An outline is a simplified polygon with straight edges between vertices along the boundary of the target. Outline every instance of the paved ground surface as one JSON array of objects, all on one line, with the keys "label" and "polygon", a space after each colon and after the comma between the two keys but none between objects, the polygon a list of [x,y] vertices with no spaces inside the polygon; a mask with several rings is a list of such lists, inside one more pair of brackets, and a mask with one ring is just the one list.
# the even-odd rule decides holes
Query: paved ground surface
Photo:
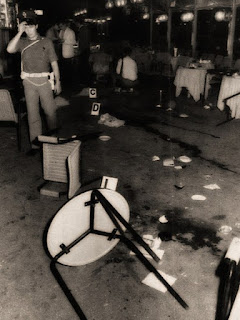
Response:
[{"label": "paved ground surface", "polygon": [[[118,128],[98,124],[99,116],[90,116],[91,103],[87,97],[74,96],[80,90],[65,92],[64,98],[70,100],[70,105],[58,109],[60,128],[59,134],[63,136],[75,134],[85,135],[99,131],[112,138],[105,143],[97,138],[83,139],[81,151],[81,177],[82,187],[78,193],[99,187],[102,176],[118,177],[117,191],[127,200],[131,212],[130,223],[141,236],[149,234],[155,238],[167,231],[171,236],[171,241],[162,241],[160,249],[164,250],[163,258],[156,268],[177,279],[173,287],[190,307],[186,311],[168,292],[162,293],[141,283],[149,272],[129,251],[121,242],[103,258],[84,266],[76,267],[57,266],[88,320],[157,320],[215,319],[219,280],[217,273],[221,260],[233,237],[240,235],[239,223],[240,175],[239,145],[240,121],[236,120],[217,126],[226,119],[224,114],[214,107],[206,109],[183,94],[171,106],[175,110],[167,111],[167,101],[174,100],[167,79],[149,79],[147,89],[141,89],[138,95],[110,94],[108,90],[100,89],[98,101],[102,103],[100,115],[107,113],[125,121],[125,125]],[[43,320],[48,319],[55,320],[79,319],[49,270],[50,260],[44,249],[44,232],[50,220],[67,201],[66,197],[56,198],[40,196],[37,187],[43,183],[41,156],[28,157],[22,152],[17,152],[14,128],[0,128],[1,142],[0,148],[1,176],[0,194],[1,199],[0,229],[1,253],[0,257],[1,301],[0,311],[2,320]],[[190,157],[192,162],[184,163],[175,160],[175,165],[183,166],[182,170],[163,166],[163,160],[170,157],[178,157],[183,155]],[[157,108],[159,88],[164,89],[165,103],[163,108]],[[222,225],[232,226],[232,231],[226,235],[218,231]],[[197,194],[207,197],[205,201],[193,201],[190,196]],[[221,188],[216,190],[205,189],[204,185],[216,184]],[[169,222],[163,225],[158,220],[163,214]],[[29,148],[28,143],[24,140],[23,151]],[[178,117],[181,113],[188,114],[187,118]],[[153,156],[158,156],[160,161],[152,161]],[[23,125],[23,140],[27,134]],[[184,187],[178,188],[180,181]]]}]

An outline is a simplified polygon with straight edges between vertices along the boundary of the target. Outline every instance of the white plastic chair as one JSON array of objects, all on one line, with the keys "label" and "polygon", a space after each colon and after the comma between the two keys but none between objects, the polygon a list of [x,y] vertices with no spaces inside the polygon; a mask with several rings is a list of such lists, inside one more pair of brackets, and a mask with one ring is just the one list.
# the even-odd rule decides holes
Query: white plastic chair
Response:
[{"label": "white plastic chair", "polygon": [[20,106],[18,106],[17,114],[14,108],[11,96],[8,90],[4,89],[0,89],[0,121],[11,122],[13,123],[17,130],[17,134],[18,146],[19,151],[21,151],[21,120],[22,116]]}]

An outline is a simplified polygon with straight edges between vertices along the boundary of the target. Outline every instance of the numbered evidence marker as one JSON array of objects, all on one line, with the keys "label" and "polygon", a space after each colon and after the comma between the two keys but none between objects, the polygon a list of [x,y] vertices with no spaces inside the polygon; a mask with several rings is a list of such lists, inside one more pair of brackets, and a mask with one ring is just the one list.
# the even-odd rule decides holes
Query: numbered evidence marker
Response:
[{"label": "numbered evidence marker", "polygon": [[110,189],[115,191],[117,186],[118,180],[118,178],[109,177],[107,176],[103,176],[101,184],[101,188],[103,188]]},{"label": "numbered evidence marker", "polygon": [[96,102],[93,102],[92,104],[91,115],[99,115],[100,108],[101,104]]},{"label": "numbered evidence marker", "polygon": [[89,88],[89,98],[97,98],[97,89],[95,88]]}]

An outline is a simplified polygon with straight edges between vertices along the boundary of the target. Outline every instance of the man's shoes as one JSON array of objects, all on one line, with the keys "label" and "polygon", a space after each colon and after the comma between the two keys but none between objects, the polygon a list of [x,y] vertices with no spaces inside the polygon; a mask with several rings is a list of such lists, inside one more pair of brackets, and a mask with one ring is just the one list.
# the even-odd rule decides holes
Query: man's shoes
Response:
[{"label": "man's shoes", "polygon": [[41,143],[39,141],[37,136],[32,142],[33,145],[39,147],[40,147]]},{"label": "man's shoes", "polygon": [[40,149],[30,149],[30,150],[26,152],[26,156],[30,156],[28,157],[34,156],[39,153],[40,153]]}]

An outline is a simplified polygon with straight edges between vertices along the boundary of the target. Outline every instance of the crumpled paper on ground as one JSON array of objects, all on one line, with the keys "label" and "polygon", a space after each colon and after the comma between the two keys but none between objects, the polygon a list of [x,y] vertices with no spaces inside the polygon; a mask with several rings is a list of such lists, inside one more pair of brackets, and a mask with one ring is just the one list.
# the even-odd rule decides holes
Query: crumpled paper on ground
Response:
[{"label": "crumpled paper on ground", "polygon": [[218,189],[222,189],[216,184],[208,184],[210,185],[205,185],[204,188],[212,190]]},{"label": "crumpled paper on ground", "polygon": [[[144,242],[146,242],[151,249],[159,258],[161,260],[163,256],[164,252],[164,250],[159,249],[162,241],[161,240],[159,237],[154,238],[152,235],[143,235],[142,239],[143,237]],[[144,247],[136,245],[136,246],[139,250],[145,257],[149,259],[149,258],[152,259],[152,257],[144,248]],[[130,255],[134,255],[136,254],[132,251],[130,251]]]},{"label": "crumpled paper on ground", "polygon": [[112,116],[108,113],[106,113],[102,115],[101,116],[98,122],[99,124],[103,124],[110,127],[117,127],[124,126],[125,122],[124,120],[120,120]]},{"label": "crumpled paper on ground", "polygon": [[[155,275],[154,273],[149,273],[142,282],[142,283],[151,287],[155,289],[164,293],[167,292],[167,289],[160,281]],[[160,274],[171,286],[175,283],[176,280],[177,279],[159,270],[157,270]]]}]

